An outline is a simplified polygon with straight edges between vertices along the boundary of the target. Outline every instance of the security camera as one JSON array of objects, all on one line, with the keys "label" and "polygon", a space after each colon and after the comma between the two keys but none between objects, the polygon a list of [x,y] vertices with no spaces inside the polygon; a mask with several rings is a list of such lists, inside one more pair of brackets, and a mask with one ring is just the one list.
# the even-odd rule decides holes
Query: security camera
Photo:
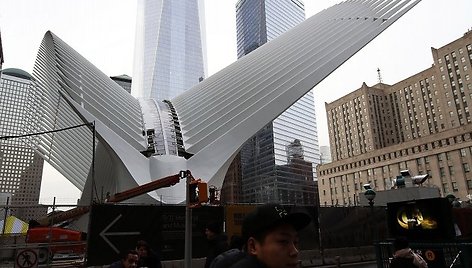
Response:
[{"label": "security camera", "polygon": [[400,174],[405,177],[410,177],[411,175],[409,171],[410,170],[404,170],[400,171]]},{"label": "security camera", "polygon": [[423,183],[429,178],[429,174],[425,174],[423,175],[419,175],[412,177],[412,180],[413,184],[421,185]]},{"label": "security camera", "polygon": [[363,185],[363,188],[366,190],[372,189],[371,185],[369,184],[371,183],[367,183]]}]

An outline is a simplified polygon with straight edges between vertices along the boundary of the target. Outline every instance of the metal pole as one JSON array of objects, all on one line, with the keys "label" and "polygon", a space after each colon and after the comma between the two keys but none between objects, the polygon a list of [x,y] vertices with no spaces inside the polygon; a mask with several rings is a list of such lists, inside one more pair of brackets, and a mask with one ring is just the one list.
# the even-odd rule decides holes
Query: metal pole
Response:
[{"label": "metal pole", "polygon": [[92,175],[92,194],[91,199],[93,204],[94,196],[94,188],[96,187],[95,182],[95,150],[96,136],[95,125],[95,121],[93,121],[92,124],[92,132],[93,136],[92,143],[92,165],[91,169]]},{"label": "metal pole", "polygon": [[[94,198],[95,178],[95,150],[96,136],[95,121],[91,122],[89,122],[88,125],[91,126],[92,134],[92,158],[91,169],[92,181],[90,205],[90,210],[88,219],[88,223],[87,230],[88,228],[88,233],[90,233],[91,226],[90,225],[92,214],[92,209],[94,202],[93,203]],[[84,263],[88,263],[88,256],[87,254],[88,250],[87,250],[86,251],[84,255]],[[87,235],[86,240],[87,249],[89,244],[90,242],[90,237],[91,236]]]},{"label": "metal pole", "polygon": [[5,209],[4,221],[2,229],[2,234],[5,234],[6,224],[8,213],[9,197],[8,195],[7,198],[5,207],[4,211]]},{"label": "metal pole", "polygon": [[187,268],[191,268],[192,266],[192,210],[190,209],[189,190],[189,186],[191,178],[185,171],[186,181],[186,204],[185,225],[185,258],[184,267]]},{"label": "metal pole", "polygon": [[[52,239],[53,235],[52,230],[54,222],[54,217],[52,217],[51,220],[49,228],[49,239],[46,254],[47,254],[46,259],[47,257],[46,263],[49,265],[52,261],[51,255],[52,257],[51,248]],[[54,215],[56,202],[56,197],[53,198],[53,203],[51,215]]]}]

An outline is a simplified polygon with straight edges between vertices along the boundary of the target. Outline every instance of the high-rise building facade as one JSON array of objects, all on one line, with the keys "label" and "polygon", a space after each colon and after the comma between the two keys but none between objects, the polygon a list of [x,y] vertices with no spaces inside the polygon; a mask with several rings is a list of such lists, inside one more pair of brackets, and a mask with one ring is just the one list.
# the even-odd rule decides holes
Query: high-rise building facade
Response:
[{"label": "high-rise building facade", "polygon": [[[315,116],[314,98],[312,92],[310,91],[289,108],[247,141],[241,150],[241,157],[242,201],[251,203],[272,202],[313,205],[316,201],[315,194],[315,167],[319,162],[320,157]],[[238,58],[242,57],[297,25],[305,19],[304,2],[297,0],[239,0],[236,5],[237,35]]]},{"label": "high-rise building facade", "polygon": [[[0,192],[11,196],[8,203],[13,207],[10,211],[11,214],[25,221],[45,216],[47,208],[38,206],[44,160],[34,150],[29,147],[20,138],[0,139]],[[33,77],[25,71],[18,69],[10,68],[2,71],[0,75],[0,119],[0,137],[11,136],[24,134],[24,117],[27,112],[27,106],[32,105],[38,101],[39,97],[36,88],[36,84]]]},{"label": "high-rise building facade", "polygon": [[169,100],[197,84],[205,77],[206,71],[205,32],[203,0],[139,0],[137,16],[135,50],[133,77],[132,94],[137,97],[150,98],[161,100]]},{"label": "high-rise building facade", "polygon": [[434,62],[431,67],[393,85],[380,84],[370,87],[364,83],[361,88],[333,102],[326,105],[331,151],[334,162],[319,166],[319,181],[320,201],[322,205],[353,205],[358,203],[357,197],[362,193],[363,183],[370,183],[378,190],[390,189],[394,180],[401,170],[408,169],[412,175],[429,174],[430,178],[425,184],[434,187],[438,187],[442,195],[452,194],[465,201],[472,192],[472,119],[469,103],[472,107],[472,32],[469,31],[462,37],[438,49],[431,48]]}]

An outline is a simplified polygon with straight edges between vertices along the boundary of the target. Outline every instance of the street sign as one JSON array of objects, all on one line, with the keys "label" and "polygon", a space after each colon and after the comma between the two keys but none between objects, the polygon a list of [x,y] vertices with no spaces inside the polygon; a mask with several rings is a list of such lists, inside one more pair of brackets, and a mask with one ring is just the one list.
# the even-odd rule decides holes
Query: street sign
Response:
[{"label": "street sign", "polygon": [[38,266],[38,249],[22,249],[17,251],[15,261],[15,268],[37,268]]},{"label": "street sign", "polygon": [[[134,248],[138,240],[144,240],[150,244],[154,251],[158,252],[162,260],[183,259],[185,239],[185,206],[139,206],[131,205],[99,204],[92,207],[90,218],[90,228],[87,242],[87,265],[107,265],[119,259],[119,253]],[[201,207],[192,209],[193,243],[193,257],[205,257],[207,248],[204,232],[205,225],[211,221],[223,223],[223,207]]]}]

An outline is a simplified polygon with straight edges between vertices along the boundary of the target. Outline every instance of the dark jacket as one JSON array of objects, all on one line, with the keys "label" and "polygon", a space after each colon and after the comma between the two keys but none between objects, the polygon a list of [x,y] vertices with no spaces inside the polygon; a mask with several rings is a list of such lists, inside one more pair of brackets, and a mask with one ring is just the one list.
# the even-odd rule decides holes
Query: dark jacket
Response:
[{"label": "dark jacket", "polygon": [[267,266],[258,260],[256,257],[246,254],[246,256],[245,257],[234,264],[230,266],[226,266],[228,267],[233,268],[267,268]]},{"label": "dark jacket", "polygon": [[205,268],[209,268],[212,261],[220,254],[224,252],[228,249],[227,239],[227,235],[217,234],[213,239],[209,240],[208,241],[208,247],[207,256],[205,264]]},{"label": "dark jacket", "polygon": [[121,260],[119,261],[117,261],[113,263],[108,267],[110,268],[123,268],[123,265]]},{"label": "dark jacket", "polygon": [[229,267],[234,264],[246,257],[246,253],[239,249],[235,248],[228,250],[219,255],[214,259],[210,265],[210,268],[225,268]]},{"label": "dark jacket", "polygon": [[160,260],[160,258],[152,251],[150,251],[148,252],[149,256],[139,258],[138,265],[137,267],[159,268],[163,268],[162,267]]},{"label": "dark jacket", "polygon": [[413,264],[413,260],[414,259],[410,258],[397,257],[392,259],[390,264],[389,267],[392,268],[416,268],[418,267]]}]

